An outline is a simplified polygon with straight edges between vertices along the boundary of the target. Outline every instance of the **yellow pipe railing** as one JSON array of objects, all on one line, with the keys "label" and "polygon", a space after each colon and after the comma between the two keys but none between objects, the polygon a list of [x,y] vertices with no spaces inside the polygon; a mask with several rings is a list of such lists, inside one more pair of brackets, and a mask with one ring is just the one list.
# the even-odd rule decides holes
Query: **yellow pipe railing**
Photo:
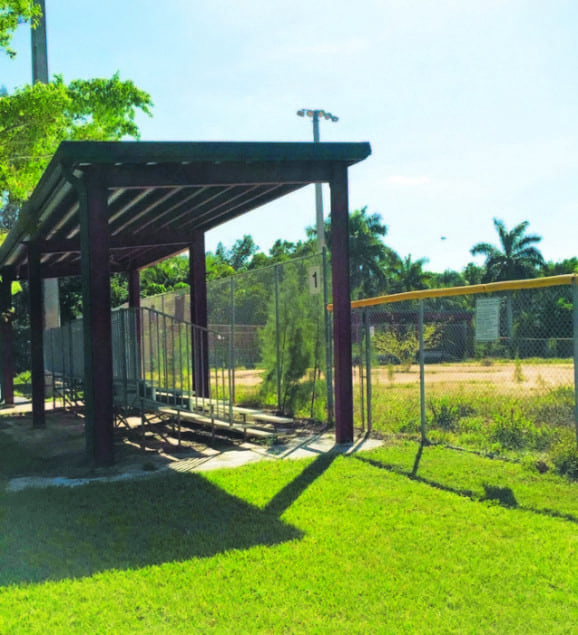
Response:
[{"label": "yellow pipe railing", "polygon": [[[404,301],[430,298],[491,293],[501,291],[540,288],[569,285],[578,283],[578,274],[567,274],[555,276],[522,280],[498,282],[485,284],[435,289],[428,289],[381,296],[351,302],[351,308],[361,308]],[[328,309],[333,311],[333,305],[329,304]]]}]

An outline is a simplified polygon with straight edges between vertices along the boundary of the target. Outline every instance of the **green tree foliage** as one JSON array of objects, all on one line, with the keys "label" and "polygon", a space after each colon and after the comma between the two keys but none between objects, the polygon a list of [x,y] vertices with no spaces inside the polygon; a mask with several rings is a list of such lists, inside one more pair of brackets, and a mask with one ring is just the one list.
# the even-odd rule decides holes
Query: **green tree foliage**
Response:
[{"label": "green tree foliage", "polygon": [[[14,223],[20,205],[30,194],[60,142],[66,140],[119,140],[126,137],[139,138],[138,127],[135,121],[136,115],[140,112],[150,115],[152,104],[150,96],[136,87],[132,81],[122,81],[117,73],[110,79],[78,79],[66,84],[61,76],[56,75],[51,82],[26,85],[0,97],[0,195],[2,202],[2,226],[7,229]],[[0,49],[12,57],[16,54],[9,48],[15,31],[19,24],[29,24],[34,28],[40,15],[38,5],[32,0],[0,0]]]},{"label": "green tree foliage", "polygon": [[478,243],[471,250],[472,255],[485,255],[485,271],[482,282],[491,282],[522,279],[536,277],[544,265],[544,261],[541,252],[533,245],[541,241],[541,236],[525,233],[530,222],[524,221],[515,226],[512,230],[508,231],[503,221],[494,218],[494,225],[499,236],[500,246],[497,247],[489,243]]},{"label": "green tree foliage", "polygon": [[227,263],[223,261],[221,257],[209,251],[206,254],[206,271],[208,280],[213,280],[227,277],[236,273],[234,269]]},{"label": "green tree foliage", "polygon": [[136,87],[132,81],[124,81],[116,74],[110,79],[75,80],[67,85],[61,76],[56,76],[53,81],[47,84],[38,83],[17,89],[12,94],[0,97],[0,188],[6,200],[13,204],[23,201],[31,192],[61,141],[66,140],[119,140],[127,136],[138,138],[138,129],[135,118],[138,111],[150,114],[151,100],[148,94]]},{"label": "green tree foliage", "polygon": [[[385,293],[387,289],[387,271],[389,264],[398,256],[382,241],[388,230],[383,223],[380,214],[368,214],[366,206],[359,210],[354,210],[349,217],[350,278],[351,290],[353,299],[376,296]],[[325,229],[327,243],[331,251],[332,241],[332,233],[329,221]]]},{"label": "green tree foliage", "polygon": [[[393,357],[401,366],[402,371],[406,372],[409,371],[414,361],[419,350],[419,334],[414,324],[401,324],[393,327],[382,333],[376,334],[374,338],[374,346],[376,351],[380,354]],[[433,324],[424,325],[424,348],[430,348],[436,346],[440,339],[441,334],[437,326]]]},{"label": "green tree foliage", "polygon": [[431,275],[422,268],[427,263],[427,259],[424,258],[413,261],[411,254],[402,259],[396,254],[391,255],[388,271],[392,279],[390,287],[390,292],[397,293],[426,289],[430,286]]},{"label": "green tree foliage", "polygon": [[140,276],[141,296],[145,297],[159,294],[181,288],[189,283],[189,257],[180,255],[169,258],[143,270]]},{"label": "green tree foliage", "polygon": [[565,259],[558,262],[554,262],[550,261],[545,264],[543,271],[545,276],[554,276],[578,273],[578,258],[574,257],[573,258]]},{"label": "green tree foliage", "polygon": [[236,272],[244,271],[251,268],[251,262],[255,255],[259,252],[259,248],[250,235],[244,235],[242,238],[237,240],[231,249],[227,249],[222,243],[218,243],[215,255],[219,259],[224,263],[228,265]]},{"label": "green tree foliage", "polygon": [[429,284],[431,288],[442,288],[464,286],[466,285],[466,280],[464,274],[454,270],[448,269],[441,273],[429,273]]},{"label": "green tree foliage", "polygon": [[27,23],[34,27],[37,23],[40,13],[40,8],[31,0],[0,0],[0,51],[2,51],[12,58],[17,54],[10,48],[13,36],[18,26],[23,23]]},{"label": "green tree foliage", "polygon": [[[281,402],[279,406],[281,412],[292,416],[304,411],[311,401],[311,396],[320,373],[324,357],[323,336],[323,315],[319,303],[320,296],[310,295],[307,283],[307,263],[299,262],[282,269],[283,276],[279,283],[279,315],[275,316],[277,304],[274,295],[268,301],[268,315],[266,325],[261,333],[262,356],[265,372],[260,394],[266,403],[275,403],[277,399],[277,369],[279,369],[281,382]],[[321,396],[325,392],[317,385],[317,394]],[[279,347],[280,360],[277,356],[277,343]]]},{"label": "green tree foliage", "polygon": [[466,266],[463,270],[462,274],[466,285],[472,285],[481,284],[484,276],[484,268],[479,266],[474,263],[470,262]]}]

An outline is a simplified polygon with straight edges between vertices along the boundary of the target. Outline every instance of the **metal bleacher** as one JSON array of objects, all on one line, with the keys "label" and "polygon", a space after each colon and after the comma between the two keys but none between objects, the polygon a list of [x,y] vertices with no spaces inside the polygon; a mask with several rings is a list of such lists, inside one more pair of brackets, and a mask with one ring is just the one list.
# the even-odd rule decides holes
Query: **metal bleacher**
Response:
[{"label": "metal bleacher", "polygon": [[[246,437],[268,437],[277,432],[279,427],[290,424],[291,420],[260,411],[235,406],[232,399],[232,344],[228,335],[201,327],[149,308],[115,310],[111,317],[112,334],[115,425],[129,427],[128,419],[132,416],[139,416],[143,424],[155,417],[168,419],[180,425],[189,425],[207,428],[214,434],[218,429],[239,433]],[[84,372],[83,321],[75,320],[59,328],[47,330],[45,334],[45,370],[52,380],[53,399],[61,401],[64,407],[79,411],[83,409],[82,388]]]}]

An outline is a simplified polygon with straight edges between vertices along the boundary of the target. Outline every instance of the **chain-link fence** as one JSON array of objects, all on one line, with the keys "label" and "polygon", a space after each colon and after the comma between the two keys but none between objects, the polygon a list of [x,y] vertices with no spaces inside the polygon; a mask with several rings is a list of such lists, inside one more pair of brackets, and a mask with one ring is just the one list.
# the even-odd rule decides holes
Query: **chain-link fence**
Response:
[{"label": "chain-link fence", "polygon": [[[327,388],[326,369],[331,367],[330,331],[325,309],[328,297],[328,281],[324,274],[327,269],[325,254],[318,254],[235,275],[224,279],[209,281],[207,285],[208,323],[211,330],[226,336],[229,343],[232,372],[232,391],[234,402],[239,405],[271,408],[281,413],[307,419],[326,421],[331,407],[332,394]],[[190,312],[190,299],[187,289],[142,299],[141,305],[181,319],[188,319]]]},{"label": "chain-link fence", "polygon": [[578,337],[578,311],[576,275],[556,278],[487,285],[483,288],[437,289],[382,298],[380,303],[353,310],[355,380],[356,388],[356,420],[360,426],[391,433],[425,433],[437,440],[480,446],[497,451],[523,449],[540,451],[578,432],[578,412],[576,408]]}]

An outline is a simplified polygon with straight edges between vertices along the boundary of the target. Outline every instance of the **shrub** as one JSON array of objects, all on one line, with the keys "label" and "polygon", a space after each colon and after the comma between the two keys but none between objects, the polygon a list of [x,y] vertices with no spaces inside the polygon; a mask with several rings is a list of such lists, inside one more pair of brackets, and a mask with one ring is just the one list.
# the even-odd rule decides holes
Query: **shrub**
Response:
[{"label": "shrub", "polygon": [[451,399],[445,396],[430,399],[429,406],[432,414],[429,421],[430,425],[446,431],[457,430],[461,419],[474,414],[474,410],[470,405],[462,403],[460,400]]},{"label": "shrub", "polygon": [[515,450],[521,449],[527,446],[529,431],[534,425],[523,415],[519,411],[512,409],[509,416],[506,415],[496,414],[494,419],[489,428],[489,440],[495,443],[499,443],[504,449]]},{"label": "shrub", "polygon": [[578,479],[578,448],[576,444],[576,440],[570,435],[562,440],[552,448],[551,457],[553,463],[558,473],[574,479]]}]

